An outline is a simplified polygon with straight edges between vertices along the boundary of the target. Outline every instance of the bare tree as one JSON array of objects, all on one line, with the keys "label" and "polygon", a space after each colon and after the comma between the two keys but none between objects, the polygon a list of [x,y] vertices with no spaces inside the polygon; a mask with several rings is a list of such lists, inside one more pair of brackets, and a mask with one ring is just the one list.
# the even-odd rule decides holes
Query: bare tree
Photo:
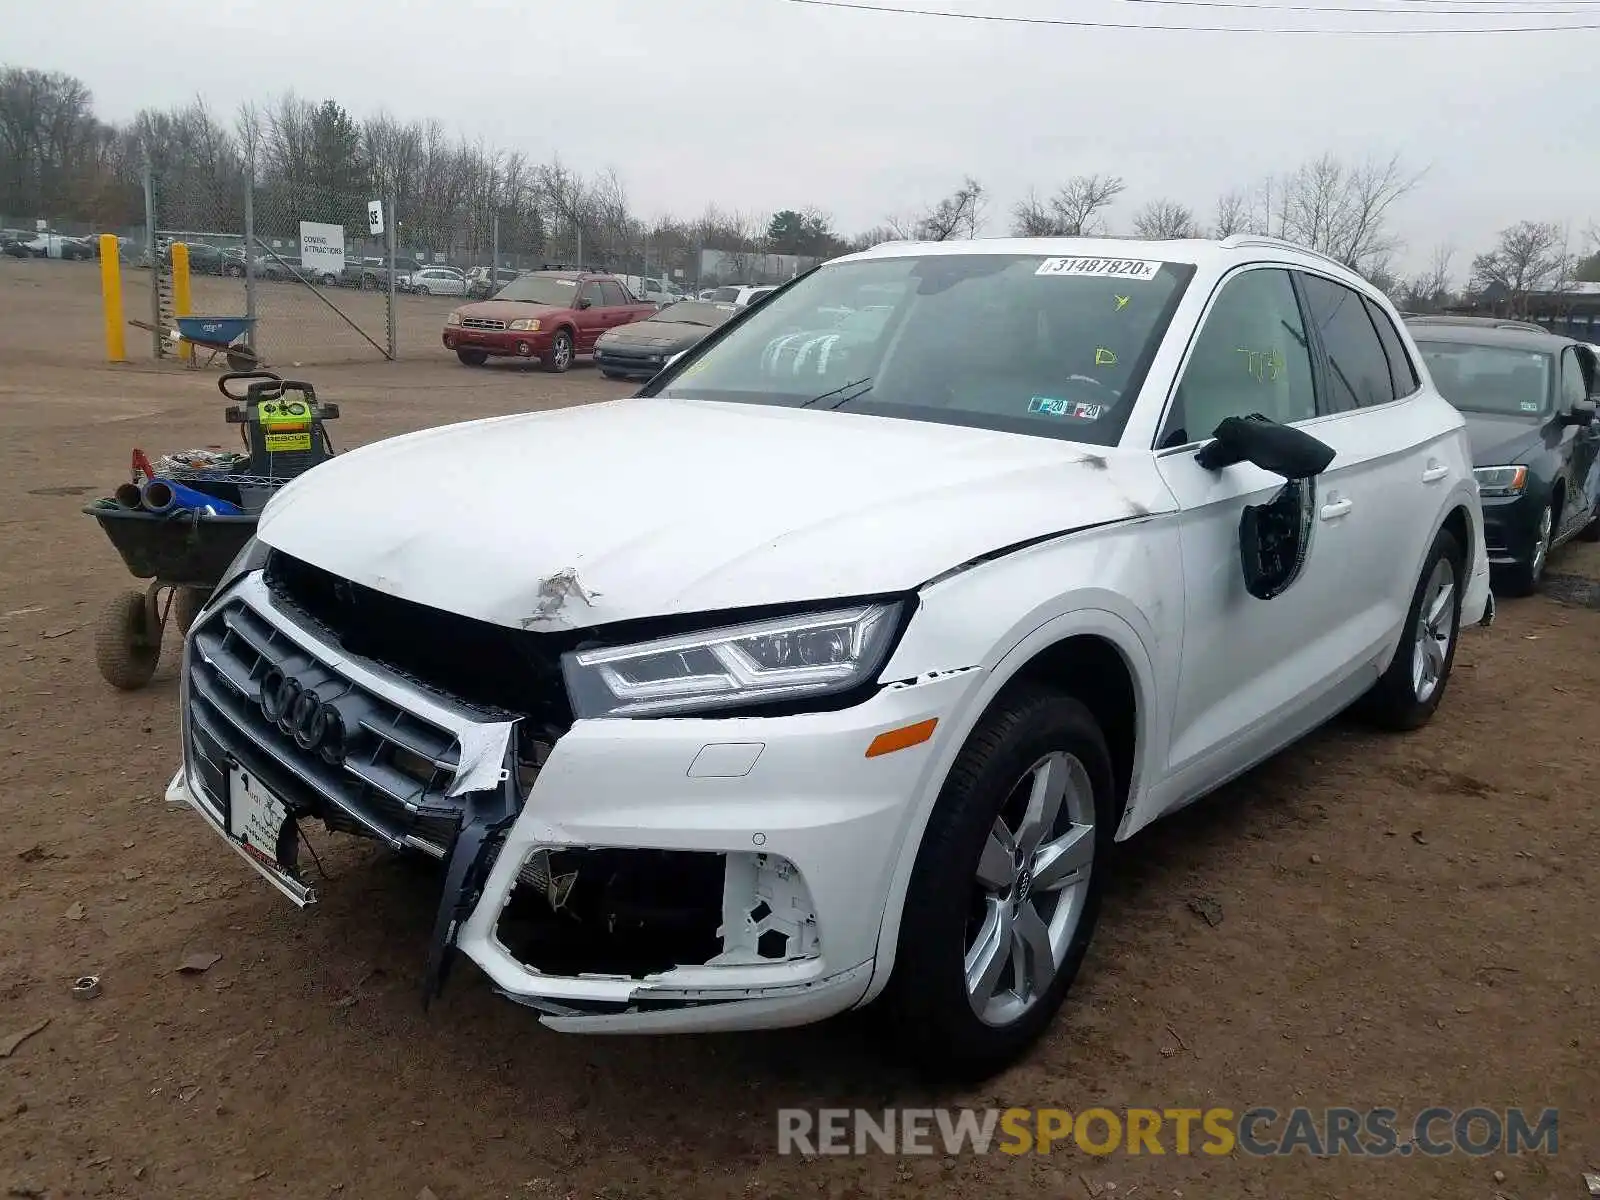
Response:
[{"label": "bare tree", "polygon": [[1031,191],[1024,199],[1016,203],[1012,210],[1012,234],[1019,237],[1039,237],[1062,236],[1065,232],[1054,210],[1048,203],[1041,201],[1035,192]]},{"label": "bare tree", "polygon": [[1095,232],[1098,223],[1105,212],[1127,188],[1122,177],[1093,173],[1073,177],[1064,184],[1051,199],[1051,208],[1064,234],[1071,236],[1081,236]]},{"label": "bare tree", "polygon": [[959,238],[973,238],[982,222],[987,200],[985,188],[969,175],[955,191],[930,206],[913,218],[889,218],[889,225],[900,239],[922,241],[944,241]]},{"label": "bare tree", "polygon": [[1398,249],[1399,242],[1387,224],[1391,207],[1419,184],[1422,174],[1406,170],[1397,154],[1386,160],[1372,159],[1349,165],[1330,153],[1304,164],[1280,181],[1275,213],[1278,235],[1323,253],[1358,271],[1369,268]]},{"label": "bare tree", "polygon": [[1403,290],[1402,301],[1408,309],[1425,312],[1436,311],[1448,301],[1453,289],[1453,267],[1455,248],[1448,243],[1443,243],[1434,248],[1428,269],[1423,273],[1412,277],[1407,281]]},{"label": "bare tree", "polygon": [[1244,192],[1237,190],[1232,190],[1218,197],[1215,210],[1214,233],[1218,238],[1224,238],[1238,234],[1250,232],[1250,204]]},{"label": "bare tree", "polygon": [[1522,221],[1501,231],[1496,247],[1472,259],[1472,285],[1479,290],[1497,286],[1506,293],[1505,298],[1514,312],[1525,312],[1529,295],[1535,292],[1559,289],[1571,277],[1572,257],[1567,248],[1567,232],[1558,222]]},{"label": "bare tree", "polygon": [[1134,229],[1138,237],[1150,240],[1163,240],[1199,237],[1199,228],[1191,209],[1176,202],[1157,198],[1145,204],[1134,214],[1133,221]]}]

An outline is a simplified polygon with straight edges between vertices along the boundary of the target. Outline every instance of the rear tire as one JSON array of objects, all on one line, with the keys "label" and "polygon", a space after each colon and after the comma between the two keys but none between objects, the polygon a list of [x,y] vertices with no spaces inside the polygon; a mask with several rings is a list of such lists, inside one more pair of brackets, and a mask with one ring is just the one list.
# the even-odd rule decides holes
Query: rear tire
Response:
[{"label": "rear tire", "polygon": [[[892,1039],[907,1061],[933,1077],[971,1081],[988,1078],[1017,1060],[1048,1029],[1083,961],[1096,921],[1116,819],[1114,775],[1105,737],[1089,710],[1076,699],[1030,685],[1001,696],[968,738],[944,783],[921,842],[905,901],[894,968],[880,1007]],[[1048,794],[1051,786],[1038,784],[1040,767],[1060,788],[1053,813],[1035,810],[1030,796]],[[1038,811],[1037,839],[1027,836],[1027,814]],[[1009,883],[990,883],[1009,872]]]},{"label": "rear tire", "polygon": [[105,681],[119,690],[131,691],[143,688],[153,676],[160,657],[160,629],[150,629],[145,592],[138,590],[127,590],[115,597],[102,613],[95,635],[95,652],[97,665]]},{"label": "rear tire", "polygon": [[456,350],[458,360],[464,365],[470,367],[481,367],[486,364],[488,357],[487,352],[472,350],[463,350]]},{"label": "rear tire", "polygon": [[[1417,729],[1429,720],[1441,702],[1449,682],[1460,631],[1462,592],[1466,581],[1464,552],[1449,530],[1440,529],[1426,559],[1407,612],[1400,643],[1388,668],[1359,704],[1362,714],[1379,727],[1399,732]],[[1449,587],[1449,596],[1444,596],[1442,586]]]}]

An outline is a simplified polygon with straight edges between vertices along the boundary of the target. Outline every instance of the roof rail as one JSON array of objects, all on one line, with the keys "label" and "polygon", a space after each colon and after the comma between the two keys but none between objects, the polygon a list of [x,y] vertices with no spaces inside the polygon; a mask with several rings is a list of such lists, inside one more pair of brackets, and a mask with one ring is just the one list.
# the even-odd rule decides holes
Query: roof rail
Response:
[{"label": "roof rail", "polygon": [[1250,247],[1272,248],[1292,250],[1322,259],[1345,270],[1352,270],[1348,265],[1326,253],[1290,240],[1271,236],[1254,234],[1235,234],[1222,239],[1220,244],[1225,248],[1232,249]]}]

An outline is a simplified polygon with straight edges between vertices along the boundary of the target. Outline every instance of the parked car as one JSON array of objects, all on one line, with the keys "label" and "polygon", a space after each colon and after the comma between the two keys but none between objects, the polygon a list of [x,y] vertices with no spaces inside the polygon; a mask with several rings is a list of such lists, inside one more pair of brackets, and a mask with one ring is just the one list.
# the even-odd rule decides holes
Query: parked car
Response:
[{"label": "parked car", "polygon": [[647,379],[662,369],[668,359],[691,348],[712,331],[719,327],[738,311],[735,305],[686,300],[668,306],[646,319],[610,330],[601,335],[595,346],[595,363],[606,377],[612,379]]},{"label": "parked car", "polygon": [[97,247],[85,238],[51,232],[34,232],[18,231],[15,242],[26,249],[28,257],[68,260],[87,260],[97,256]]},{"label": "parked car", "polygon": [[700,297],[716,303],[731,303],[738,307],[746,307],[762,297],[776,290],[776,286],[761,286],[731,285],[718,287],[701,293]]},{"label": "parked car", "polygon": [[589,354],[605,331],[656,315],[656,305],[634,301],[614,276],[587,272],[543,271],[527,274],[507,285],[491,299],[459,307],[448,315],[442,337],[445,348],[455,351],[463,365],[482,366],[491,355],[538,359],[546,371],[567,371],[578,354]]},{"label": "parked car", "polygon": [[24,231],[0,230],[0,254],[20,259],[32,258],[37,256],[31,245],[32,237]]},{"label": "parked car", "polygon": [[1426,315],[1409,315],[1405,318],[1408,325],[1413,328],[1432,326],[1451,326],[1514,329],[1529,332],[1549,332],[1541,326],[1535,323],[1507,318],[1449,314],[1430,314]]},{"label": "parked car", "polygon": [[[1352,703],[1389,728],[1416,729],[1440,707],[1462,627],[1494,612],[1466,422],[1430,385],[1414,344],[1383,295],[1335,261],[1270,239],[1234,237],[1218,243],[1072,239],[888,245],[829,263],[712,334],[628,399],[427,429],[338,455],[281,490],[189,632],[183,664],[182,764],[169,789],[291,900],[314,900],[294,830],[310,820],[445,860],[425,979],[431,992],[457,949],[556,1030],[684,1033],[800,1024],[875,1001],[893,1035],[925,1069],[973,1078],[1013,1062],[1048,1027],[1087,952],[1118,842],[1243,772]],[[462,308],[504,338],[577,330],[583,291],[615,279],[545,274],[512,285],[525,296]],[[850,345],[824,316],[887,283],[899,292],[891,318]]]},{"label": "parked car", "polygon": [[521,272],[511,268],[495,268],[491,279],[491,267],[474,267],[466,273],[467,297],[477,299],[487,299],[502,287],[518,278]]},{"label": "parked car", "polygon": [[[221,248],[202,242],[186,242],[190,274],[208,274],[242,278],[245,274],[243,252],[233,247]],[[173,260],[172,243],[164,248],[164,260],[170,266]]]},{"label": "parked car", "polygon": [[1544,332],[1480,326],[1413,325],[1413,333],[1436,387],[1465,415],[1472,441],[1474,469],[1481,494],[1488,555],[1499,587],[1512,595],[1527,595],[1538,589],[1552,550],[1573,537],[1600,542],[1600,425],[1595,424],[1596,402],[1600,400],[1600,357],[1586,344]]},{"label": "parked car", "polygon": [[[387,290],[389,282],[389,271],[387,259],[378,257],[367,257],[362,259],[347,259],[345,268],[336,282],[340,285],[371,291]],[[416,258],[404,257],[395,257],[396,289],[400,288],[400,280],[421,269],[423,265]]]},{"label": "parked car", "polygon": [[685,298],[682,289],[670,281],[652,277],[630,276],[622,276],[622,282],[631,295],[638,300],[645,300],[662,305],[671,304]]},{"label": "parked car", "polygon": [[435,266],[422,268],[405,277],[401,284],[396,284],[403,290],[420,295],[462,296],[466,294],[467,284],[463,273],[453,268]]},{"label": "parked car", "polygon": [[279,254],[259,254],[252,260],[252,271],[257,278],[280,282],[291,280],[314,281],[315,272],[305,266],[298,256]]}]

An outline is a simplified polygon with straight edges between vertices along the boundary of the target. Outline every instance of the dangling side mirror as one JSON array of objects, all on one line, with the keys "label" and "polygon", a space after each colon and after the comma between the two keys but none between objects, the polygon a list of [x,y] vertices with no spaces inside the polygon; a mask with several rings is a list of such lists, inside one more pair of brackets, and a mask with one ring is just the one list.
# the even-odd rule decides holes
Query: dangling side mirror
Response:
[{"label": "dangling side mirror", "polygon": [[1302,574],[1312,536],[1316,498],[1316,478],[1332,463],[1337,451],[1302,431],[1258,416],[1226,418],[1217,428],[1213,439],[1195,455],[1202,466],[1215,471],[1245,461],[1286,478],[1284,486],[1266,504],[1246,506],[1240,518],[1239,539],[1242,571],[1248,592],[1257,599],[1271,599],[1285,592]]}]

